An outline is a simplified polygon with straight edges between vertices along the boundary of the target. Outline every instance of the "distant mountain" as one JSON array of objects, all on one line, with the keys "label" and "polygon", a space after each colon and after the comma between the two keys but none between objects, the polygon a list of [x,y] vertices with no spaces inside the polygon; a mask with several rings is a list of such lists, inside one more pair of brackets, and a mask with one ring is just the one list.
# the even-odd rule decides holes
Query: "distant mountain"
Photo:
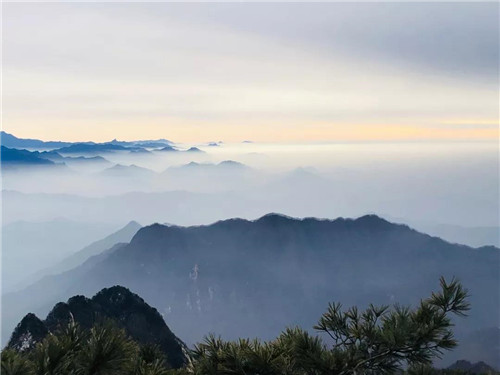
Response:
[{"label": "distant mountain", "polygon": [[[130,153],[135,154],[152,154],[152,151],[150,151],[144,148],[140,148],[138,149],[134,149],[130,150]],[[144,146],[147,147],[149,146]]]},{"label": "distant mountain", "polygon": [[93,156],[89,157],[83,156],[64,156],[60,155],[57,151],[51,150],[53,151],[46,151],[40,152],[36,151],[33,153],[37,155],[41,158],[47,159],[53,161],[57,163],[64,163],[68,165],[96,164],[110,164],[110,162],[101,156]]},{"label": "distant mountain", "polygon": [[172,146],[166,145],[168,146],[166,146],[162,148],[157,150],[157,151],[166,152],[173,152],[180,151]]},{"label": "distant mountain", "polygon": [[138,143],[134,143],[135,146],[138,146],[146,148],[161,148],[166,146],[164,145],[169,145],[170,143],[171,142],[161,143],[153,141],[152,141],[150,142]]},{"label": "distant mountain", "polygon": [[119,177],[123,178],[144,177],[153,177],[156,173],[149,169],[137,166],[133,164],[128,166],[119,164],[117,164],[112,167],[106,169],[100,172],[99,171],[99,175],[107,177]]},{"label": "distant mountain", "polygon": [[[173,142],[166,139],[147,140],[127,141],[119,141],[115,139],[109,142],[104,143],[86,142],[73,142],[51,141],[44,141],[36,139],[29,139],[19,138],[13,135],[3,131],[0,131],[0,143],[4,146],[9,148],[42,150],[43,149],[59,149],[74,146],[78,147],[63,151],[67,153],[72,152],[82,152],[80,151],[72,151],[82,148],[82,145],[95,146],[99,146],[104,149],[109,150],[113,149],[109,147],[102,147],[106,145],[117,146],[134,149],[143,148],[158,148],[173,144]],[[87,153],[90,149],[85,149]],[[91,147],[92,150],[96,149]]]},{"label": "distant mountain", "polygon": [[92,257],[100,254],[111,248],[115,245],[121,243],[128,243],[142,226],[138,223],[134,221],[130,221],[126,226],[102,239],[96,241],[67,257],[57,264],[47,269],[43,270],[43,274],[55,274],[67,271],[82,264],[87,260]]},{"label": "distant mountain", "polygon": [[[448,243],[440,239],[417,232],[406,226],[393,224],[373,215],[353,219],[320,220],[312,218],[297,219],[275,214],[270,214],[253,221],[238,219],[225,220],[206,226],[182,227],[155,224],[139,230],[128,245],[117,248],[98,261],[78,267],[60,275],[47,277],[21,292],[4,296],[4,326],[7,331],[27,312],[46,313],[56,297],[60,300],[75,294],[92,294],[104,287],[119,284],[131,288],[159,309],[174,330],[189,343],[196,342],[211,331],[230,339],[249,336],[271,339],[287,326],[312,327],[331,301],[340,301],[346,307],[352,305],[365,306],[369,303],[385,304],[397,301],[403,304],[415,304],[434,289],[441,274],[448,279],[456,275],[470,291],[472,308],[469,318],[457,320],[457,332],[497,325],[497,317],[490,313],[500,308],[500,250],[496,248],[473,248]],[[460,358],[469,358],[463,351]]]},{"label": "distant mountain", "polygon": [[156,151],[165,152],[190,152],[203,153],[205,152],[196,147],[192,147],[186,150],[180,150],[172,146],[169,145],[162,148],[156,150]]},{"label": "distant mountain", "polygon": [[217,170],[246,170],[251,169],[244,164],[234,161],[230,160],[226,160],[218,163],[219,164],[209,163],[202,163],[192,162],[180,166],[176,166],[168,168],[167,171],[172,170],[191,170],[195,169],[200,170],[210,171]]},{"label": "distant mountain", "polygon": [[186,152],[194,152],[203,153],[205,152],[200,149],[196,147],[192,147],[188,149],[187,148]]},{"label": "distant mountain", "polygon": [[65,158],[54,150],[50,150],[52,151],[43,151],[41,152],[37,151],[33,151],[33,155],[34,154],[41,158],[50,160],[56,162],[63,162]]},{"label": "distant mountain", "polygon": [[27,285],[26,280],[37,281],[30,278],[38,275],[37,279],[41,277],[39,272],[61,261],[90,243],[107,235],[116,229],[116,225],[96,222],[92,223],[82,222],[61,218],[48,221],[19,221],[11,223],[5,223],[2,227],[2,267],[1,272],[3,293]]},{"label": "distant mountain", "polygon": [[166,139],[147,140],[129,141],[119,141],[115,139],[107,143],[124,146],[126,147],[137,146],[150,148],[154,148],[165,147],[165,145],[169,145],[174,143],[173,142]]},{"label": "distant mountain", "polygon": [[242,163],[231,160],[224,160],[226,161],[222,161],[216,165],[223,168],[238,169],[249,169],[249,167]]},{"label": "distant mountain", "polygon": [[40,157],[38,153],[27,151],[29,150],[21,150],[12,148],[8,148],[2,145],[1,148],[1,163],[3,168],[7,167],[24,166],[54,166],[55,164],[53,161]]},{"label": "distant mountain", "polygon": [[110,162],[106,159],[101,156],[95,156],[89,157],[80,156],[76,157],[65,157],[63,158],[64,162],[69,164],[74,163],[89,163],[89,162],[93,163],[106,164],[110,164]]},{"label": "distant mountain", "polygon": [[496,326],[493,326],[474,330],[474,331],[462,333],[457,336],[459,342],[459,348],[450,353],[446,361],[440,361],[439,365],[449,365],[449,363],[466,358],[471,361],[476,362],[484,362],[500,370],[500,327]]},{"label": "distant mountain", "polygon": [[127,147],[120,145],[110,143],[96,144],[81,143],[77,143],[68,146],[57,149],[57,152],[61,154],[68,154],[77,153],[90,154],[112,152],[118,151],[137,150],[139,147]]},{"label": "distant mountain", "polygon": [[[34,221],[43,220],[50,220],[64,212],[70,212],[75,220],[86,221],[98,219],[109,222],[120,222],[134,220],[141,222],[168,222],[186,225],[209,223],[222,218],[236,216],[244,212],[251,217],[262,215],[264,211],[261,204],[249,205],[249,198],[245,200],[242,194],[231,192],[216,193],[212,194],[198,193],[172,189],[172,191],[150,193],[146,192],[134,192],[123,194],[106,196],[105,198],[66,194],[29,194],[11,190],[2,191],[3,203],[4,223],[25,219]],[[165,175],[165,187],[169,176]]]},{"label": "distant mountain", "polygon": [[157,310],[148,305],[143,299],[126,288],[119,286],[114,286],[102,290],[90,299],[80,295],[72,297],[65,303],[57,303],[47,316],[43,322],[35,315],[30,313],[26,315],[16,327],[7,346],[19,351],[30,350],[39,342],[50,333],[67,324],[72,320],[78,323],[83,329],[89,329],[97,322],[104,318],[110,319],[127,333],[131,338],[140,343],[157,345],[165,355],[166,361],[172,368],[180,368],[188,362],[185,353],[185,345],[170,330]]},{"label": "distant mountain", "polygon": [[43,141],[35,139],[26,139],[18,138],[13,135],[3,131],[0,131],[0,143],[4,146],[10,148],[23,148],[40,149],[44,149],[59,148],[68,146],[72,143],[67,142],[53,141]]},{"label": "distant mountain", "polygon": [[[275,175],[266,185],[264,190],[269,197],[288,197],[287,199],[291,201],[308,196],[320,196],[324,197],[329,195],[332,190],[334,182],[322,176],[313,168],[303,167],[299,167],[287,172]],[[347,203],[351,198],[347,195],[343,195],[342,200]]]},{"label": "distant mountain", "polygon": [[459,370],[463,371],[467,374],[475,374],[479,375],[484,374],[498,374],[498,371],[482,361],[474,363],[464,360],[459,360],[452,365],[447,368],[453,370]]},{"label": "distant mountain", "polygon": [[29,167],[45,167],[49,166],[52,167],[65,168],[66,166],[92,164],[111,164],[106,159],[100,156],[87,157],[83,156],[63,156],[54,150],[48,151],[33,151],[13,149],[2,146],[1,149],[1,158],[3,168],[12,168],[17,169]]},{"label": "distant mountain", "polygon": [[159,175],[159,180],[162,186],[168,186],[170,190],[174,190],[187,189],[191,190],[196,189],[203,189],[207,191],[223,191],[243,189],[247,189],[251,187],[254,181],[258,179],[257,171],[243,164],[233,161],[227,160],[217,164],[192,162],[182,165],[169,167]]}]

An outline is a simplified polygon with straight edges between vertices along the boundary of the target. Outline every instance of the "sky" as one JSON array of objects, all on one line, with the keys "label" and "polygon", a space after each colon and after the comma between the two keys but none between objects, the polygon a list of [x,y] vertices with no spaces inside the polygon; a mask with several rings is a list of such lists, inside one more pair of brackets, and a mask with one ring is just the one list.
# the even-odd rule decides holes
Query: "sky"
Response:
[{"label": "sky", "polygon": [[498,3],[189,3],[3,3],[3,129],[18,136],[48,140],[97,141],[166,138],[181,142],[225,141],[230,142],[249,140],[265,142],[344,141],[498,140],[499,96],[499,35]]}]

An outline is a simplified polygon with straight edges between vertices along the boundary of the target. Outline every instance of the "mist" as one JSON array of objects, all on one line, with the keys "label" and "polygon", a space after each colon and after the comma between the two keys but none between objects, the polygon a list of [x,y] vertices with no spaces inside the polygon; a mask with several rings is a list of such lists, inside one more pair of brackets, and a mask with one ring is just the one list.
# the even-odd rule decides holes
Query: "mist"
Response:
[{"label": "mist", "polygon": [[[4,5],[3,98],[0,165],[1,175],[1,345],[23,350],[40,342],[30,324],[52,334],[60,320],[45,317],[77,316],[81,310],[90,321],[126,294],[137,303],[118,307],[112,317],[131,311],[131,324],[156,317],[159,325],[144,325],[137,336],[155,339],[158,332],[172,331],[171,340],[192,347],[211,332],[229,341],[247,337],[271,340],[288,327],[299,326],[316,335],[313,326],[331,301],[361,308],[370,305],[415,305],[439,287],[439,278],[458,279],[470,293],[470,315],[452,320],[460,345],[438,363],[446,367],[457,360],[483,361],[500,369],[500,172],[498,62],[499,29],[498,4],[456,3],[124,3],[11,3]],[[90,297],[117,285],[99,298],[100,307],[76,295]]]},{"label": "mist", "polygon": [[[117,152],[101,153],[99,162],[92,160],[95,154],[71,154],[72,158],[85,157],[78,162],[68,161],[46,167],[7,169],[3,170],[4,224],[20,220],[47,221],[59,218],[91,222],[97,219],[115,225],[137,220],[145,223],[166,222],[182,225],[204,224],[230,217],[252,218],[273,211],[297,217],[355,217],[369,212],[415,222],[422,221],[461,226],[498,226],[498,146],[493,143],[430,143],[258,144],[254,143],[206,145],[179,145],[180,150],[198,147],[198,152],[174,152],[151,150],[143,153]],[[156,200],[154,205],[141,204],[148,200]],[[127,205],[119,206],[126,199]]]},{"label": "mist", "polygon": [[[175,144],[176,151],[161,151],[157,148],[146,149],[142,152],[60,153],[65,159],[49,166],[3,167],[2,179],[4,290],[10,290],[24,279],[43,275],[42,270],[133,220],[142,224],[165,223],[185,226],[207,224],[234,217],[254,219],[273,211],[294,217],[317,217],[321,218],[354,217],[374,213],[395,222],[405,223],[453,242],[465,243],[473,246],[498,245],[498,145],[491,143],[332,143],[286,144],[245,143],[231,144],[208,142],[204,144]],[[197,151],[186,151],[195,146]]]}]

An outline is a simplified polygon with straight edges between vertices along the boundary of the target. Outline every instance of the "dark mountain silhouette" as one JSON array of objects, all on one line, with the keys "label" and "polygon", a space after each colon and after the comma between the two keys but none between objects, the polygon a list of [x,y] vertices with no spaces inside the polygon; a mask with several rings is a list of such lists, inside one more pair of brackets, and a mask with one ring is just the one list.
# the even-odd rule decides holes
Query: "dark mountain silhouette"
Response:
[{"label": "dark mountain silhouette", "polygon": [[63,161],[68,164],[77,163],[89,163],[89,162],[93,163],[106,164],[110,164],[111,162],[101,156],[97,156],[87,157],[83,156],[73,157],[69,157],[67,156],[63,158]]},{"label": "dark mountain silhouette", "polygon": [[77,164],[81,165],[82,164],[90,163],[99,164],[110,164],[110,162],[106,159],[101,156],[92,156],[88,157],[84,156],[64,156],[60,155],[57,151],[51,150],[53,151],[45,151],[41,152],[35,151],[34,153],[40,157],[46,159],[50,160],[57,163],[64,163],[68,165]]},{"label": "dark mountain silhouette", "polygon": [[0,143],[4,146],[10,148],[29,148],[34,149],[59,148],[68,146],[72,143],[67,142],[53,141],[43,141],[36,139],[26,139],[18,138],[13,135],[3,131],[1,131],[0,134],[1,139]]},{"label": "dark mountain silhouette", "polygon": [[7,167],[16,166],[53,166],[56,164],[52,161],[41,157],[38,152],[31,152],[27,150],[21,150],[13,148],[8,148],[2,145],[1,148],[1,162],[3,168]]},{"label": "dark mountain silhouette", "polygon": [[[116,249],[92,265],[78,267],[66,273],[46,278],[21,292],[4,296],[4,305],[10,308],[2,314],[6,331],[27,312],[45,313],[55,299],[67,298],[72,295],[94,293],[105,286],[120,284],[140,293],[148,302],[158,307],[174,330],[189,343],[198,341],[211,331],[228,338],[255,336],[270,340],[287,326],[312,327],[330,301],[340,301],[346,306],[372,303],[418,303],[418,296],[430,294],[441,275],[449,279],[456,275],[470,290],[473,309],[468,318],[461,321],[456,330],[464,331],[497,325],[496,317],[490,312],[499,310],[499,282],[500,250],[492,247],[474,249],[466,246],[457,245],[417,232],[406,226],[393,224],[373,215],[353,219],[320,220],[312,218],[296,219],[275,214],[270,214],[254,221],[235,219],[221,221],[208,226],[185,227],[153,225],[140,229],[129,244]],[[476,359],[463,354],[461,358]]]},{"label": "dark mountain silhouette", "polygon": [[144,146],[147,144],[174,144],[174,142],[170,140],[162,138],[161,139],[149,140],[142,140],[134,141],[135,144],[141,145],[145,147],[155,147],[153,146]]},{"label": "dark mountain silhouette", "polygon": [[465,358],[475,361],[481,362],[485,362],[500,370],[500,356],[498,355],[500,352],[500,328],[497,326],[479,329],[459,335],[457,337],[460,343],[460,351],[458,352],[453,351],[448,356],[446,363],[442,362],[443,365]]},{"label": "dark mountain silhouette", "polygon": [[178,150],[172,146],[168,145],[156,151],[167,152],[173,152],[180,151]]},{"label": "dark mountain silhouette", "polygon": [[87,157],[83,156],[72,157],[68,156],[63,156],[56,151],[30,151],[22,149],[13,149],[2,146],[1,149],[1,157],[3,168],[16,168],[14,169],[30,167],[58,167],[59,169],[78,164],[79,165],[91,163],[106,164],[111,164],[106,159],[100,156]]},{"label": "dark mountain silhouette", "polygon": [[[137,149],[133,149],[130,151],[129,152],[133,154],[152,154],[152,151],[150,151],[144,148],[139,148]],[[147,147],[149,146],[144,146]]]},{"label": "dark mountain silhouette", "polygon": [[205,152],[196,147],[192,147],[188,149],[187,148],[186,152],[194,152],[203,153]]},{"label": "dark mountain silhouette", "polygon": [[[73,194],[30,194],[17,192],[18,186],[4,185],[3,198],[3,211],[5,216],[11,220],[47,220],[57,216],[64,212],[71,212],[74,219],[85,221],[98,216],[102,221],[115,222],[135,220],[141,222],[167,222],[183,225],[205,224],[232,217],[254,218],[265,214],[270,208],[274,211],[286,213],[293,216],[303,216],[330,217],[337,212],[345,212],[348,206],[353,207],[354,214],[361,215],[372,213],[354,208],[362,198],[356,193],[350,194],[347,187],[344,194],[338,194],[334,191],[336,182],[328,180],[316,184],[311,180],[314,190],[298,189],[280,182],[279,178],[276,174],[271,176],[249,167],[242,175],[250,174],[249,178],[232,178],[236,175],[231,173],[228,179],[219,181],[212,178],[205,178],[210,184],[218,183],[217,189],[210,190],[205,188],[204,183],[193,182],[193,178],[189,179],[189,174],[180,173],[172,167],[164,177],[160,172],[156,186],[162,186],[165,191],[159,192],[136,192],[109,196],[104,199],[96,197],[84,197]],[[429,232],[403,219],[394,219],[384,215],[389,221],[402,223],[425,233]],[[450,242],[460,243],[460,238],[444,238],[437,233],[430,234]],[[463,244],[476,247],[467,243]]]},{"label": "dark mountain silhouette", "polygon": [[184,353],[185,345],[170,330],[157,310],[148,305],[143,299],[126,288],[119,286],[115,286],[101,290],[91,299],[79,295],[72,297],[65,303],[57,303],[49,313],[44,321],[39,320],[34,314],[27,314],[16,327],[7,346],[19,350],[29,350],[49,333],[55,331],[73,320],[86,330],[103,319],[110,319],[121,328],[123,328],[131,338],[140,343],[157,345],[165,355],[167,362],[174,368],[178,368],[184,365],[187,359]]},{"label": "dark mountain silhouette", "polygon": [[41,158],[47,159],[56,162],[63,162],[65,158],[54,150],[50,150],[52,151],[44,151],[40,152],[38,151],[34,151],[33,153]]},{"label": "dark mountain silhouette", "polygon": [[180,150],[170,145],[168,145],[164,147],[156,150],[156,151],[165,152],[196,152],[203,153],[205,152],[196,147],[192,147],[186,150]]},{"label": "dark mountain silhouette", "polygon": [[12,348],[18,351],[25,351],[33,349],[35,345],[43,340],[49,332],[45,324],[34,314],[28,313],[16,327],[12,334],[8,344],[8,347]]},{"label": "dark mountain silhouette", "polygon": [[459,360],[452,365],[447,368],[453,370],[459,370],[463,371],[467,374],[498,374],[498,372],[492,367],[485,363],[481,361],[476,363],[472,363],[466,360]]},{"label": "dark mountain silhouette", "polygon": [[173,144],[173,142],[166,139],[149,140],[127,141],[119,141],[115,139],[106,143],[128,147],[137,147],[137,146],[149,148],[157,148],[164,147],[167,145]]},{"label": "dark mountain silhouette", "polygon": [[[96,146],[108,145],[115,146],[121,146],[127,148],[140,148],[138,147],[155,148],[164,147],[167,145],[173,144],[173,142],[166,139],[129,141],[119,141],[115,139],[109,142],[104,143],[86,142],[76,142],[50,141],[44,141],[36,139],[26,139],[17,137],[2,130],[0,133],[1,144],[6,147],[10,148],[25,149],[23,148],[32,149],[59,149],[71,146],[78,146],[76,147],[64,152],[71,152],[76,149],[82,148],[81,145]],[[73,151],[77,153],[82,151]]]},{"label": "dark mountain silhouette", "polygon": [[90,144],[86,143],[77,143],[61,148],[57,149],[57,152],[61,154],[70,154],[74,153],[79,154],[79,153],[90,154],[104,153],[111,152],[131,150],[136,150],[140,147],[127,147],[115,144],[110,143],[106,143],[98,144],[94,143]]},{"label": "dark mountain silhouette", "polygon": [[150,141],[152,142],[136,143],[134,144],[137,146],[148,148],[159,148],[166,147],[164,146],[170,144],[170,142],[164,142],[166,143],[160,142]]}]

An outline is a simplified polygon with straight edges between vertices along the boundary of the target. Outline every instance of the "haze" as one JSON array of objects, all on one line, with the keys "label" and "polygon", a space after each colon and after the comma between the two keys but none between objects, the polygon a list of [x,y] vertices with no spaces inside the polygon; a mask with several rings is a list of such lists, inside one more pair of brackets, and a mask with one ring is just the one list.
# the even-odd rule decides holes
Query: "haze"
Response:
[{"label": "haze", "polygon": [[390,140],[496,140],[498,136],[498,3],[325,3],[307,4],[223,3],[219,4],[177,3],[5,3],[3,10],[3,47],[4,129],[18,136],[73,141],[108,141],[117,137],[126,140],[167,137],[178,142],[203,142],[214,139],[233,143],[249,139],[268,142]]},{"label": "haze", "polygon": [[[332,297],[354,304],[414,302],[431,291],[440,275],[462,277],[474,294],[471,318],[456,330],[464,337],[494,327],[498,331],[500,243],[499,164],[499,36],[498,3],[28,3],[3,4],[2,233],[2,301],[3,343],[26,312],[47,313],[56,302],[118,284],[131,289],[160,311],[171,329],[191,346],[212,328],[229,338],[255,334],[274,335],[289,324],[307,324],[309,329]],[[297,296],[308,302],[303,314],[293,310]]]}]

